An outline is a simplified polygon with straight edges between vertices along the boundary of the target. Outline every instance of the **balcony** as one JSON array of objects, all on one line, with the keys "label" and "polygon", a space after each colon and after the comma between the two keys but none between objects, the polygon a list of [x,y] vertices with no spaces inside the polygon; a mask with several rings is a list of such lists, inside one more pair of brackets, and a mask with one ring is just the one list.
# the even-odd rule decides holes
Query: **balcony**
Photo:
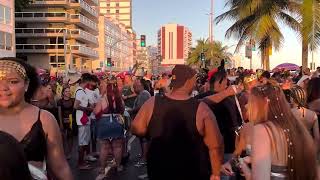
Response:
[{"label": "balcony", "polygon": [[71,47],[71,51],[74,55],[75,54],[82,56],[85,56],[89,58],[97,59],[99,56],[98,52],[94,50],[91,48],[80,45],[72,45]]},{"label": "balcony", "polygon": [[70,30],[71,36],[73,38],[86,43],[89,43],[95,47],[98,47],[99,43],[98,45],[98,38],[95,36],[89,33],[79,29],[72,29],[74,30]]},{"label": "balcony", "polygon": [[66,13],[62,12],[16,12],[15,15],[15,20],[18,22],[57,22],[68,22],[69,18],[70,15]]},{"label": "balcony", "polygon": [[33,0],[33,1],[32,5],[37,6],[45,7],[50,6],[54,6],[67,7],[69,2],[69,0]]},{"label": "balcony", "polygon": [[71,7],[75,8],[80,7],[81,12],[86,15],[93,16],[94,18],[98,18],[99,15],[97,10],[91,6],[83,0],[75,0],[77,1],[72,1],[70,2],[71,6]]},{"label": "balcony", "polygon": [[[64,53],[64,44],[16,44],[16,49],[17,53],[45,53],[43,54],[50,53]],[[65,45],[67,46],[66,48],[67,52],[68,50],[69,45]]]},{"label": "balcony", "polygon": [[58,28],[15,28],[16,37],[52,37],[63,37],[64,35],[64,31],[66,31],[66,36],[69,36],[70,34],[70,30],[66,29]]},{"label": "balcony", "polygon": [[76,24],[81,27],[89,31],[95,35],[98,35],[98,25],[94,22],[86,17],[80,14],[72,14],[71,16],[70,14],[71,20],[71,22]]}]

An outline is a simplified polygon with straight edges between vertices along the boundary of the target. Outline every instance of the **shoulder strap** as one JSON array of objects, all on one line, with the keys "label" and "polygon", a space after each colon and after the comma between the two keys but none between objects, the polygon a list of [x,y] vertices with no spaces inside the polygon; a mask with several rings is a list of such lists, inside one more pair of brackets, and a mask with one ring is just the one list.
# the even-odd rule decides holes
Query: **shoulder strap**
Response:
[{"label": "shoulder strap", "polygon": [[38,121],[40,121],[41,109],[39,107],[38,117]]}]

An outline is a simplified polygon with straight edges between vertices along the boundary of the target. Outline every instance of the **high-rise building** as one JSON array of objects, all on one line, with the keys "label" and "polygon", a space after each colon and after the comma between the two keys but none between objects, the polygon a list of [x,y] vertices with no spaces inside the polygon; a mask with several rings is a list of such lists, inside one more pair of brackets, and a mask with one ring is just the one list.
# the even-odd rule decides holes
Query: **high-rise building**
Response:
[{"label": "high-rise building", "polygon": [[118,20],[121,23],[125,25],[126,29],[132,31],[132,0],[100,0],[100,14],[105,15],[110,18]]},{"label": "high-rise building", "polygon": [[68,69],[73,69],[74,66],[78,71],[90,70],[92,65],[92,60],[98,59],[99,55],[95,49],[99,45],[97,36],[98,34],[98,20],[99,14],[97,6],[99,5],[98,0],[33,0],[30,6],[22,12],[15,12],[16,22],[16,40],[17,56],[25,59],[29,63],[38,67],[47,69],[51,68]]},{"label": "high-rise building", "polygon": [[15,42],[14,23],[14,1],[12,0],[0,0],[0,57],[15,57]]},{"label": "high-rise building", "polygon": [[186,27],[181,25],[175,24],[169,24],[162,26],[158,32],[158,52],[161,56],[162,60],[161,64],[164,65],[168,65],[185,64],[186,61],[188,57],[192,44],[192,34],[190,30]]},{"label": "high-rise building", "polygon": [[115,20],[106,17],[102,15],[99,18],[99,50],[98,48],[99,56],[98,60],[93,61],[93,70],[109,70],[109,67],[106,67],[107,58],[111,58],[115,65],[110,69],[113,71],[128,71],[133,65],[133,45],[132,41],[135,39],[134,34],[127,30],[123,24]]}]

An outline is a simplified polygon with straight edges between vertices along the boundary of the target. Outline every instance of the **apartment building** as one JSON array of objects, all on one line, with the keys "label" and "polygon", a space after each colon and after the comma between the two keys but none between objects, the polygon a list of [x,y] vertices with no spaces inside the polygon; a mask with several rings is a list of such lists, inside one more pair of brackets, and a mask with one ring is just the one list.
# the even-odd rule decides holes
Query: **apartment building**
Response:
[{"label": "apartment building", "polygon": [[108,17],[116,20],[125,25],[126,29],[132,32],[132,0],[100,0],[100,12],[102,15],[106,15]]},{"label": "apartment building", "polygon": [[0,0],[0,57],[15,57],[15,42],[14,23],[14,1],[12,0]]},{"label": "apartment building", "polygon": [[98,8],[99,4],[99,0],[33,0],[32,4],[22,12],[15,12],[16,24],[16,43],[17,55],[36,67],[48,69],[53,68],[57,68],[66,70],[71,69],[75,69],[80,71],[91,70],[92,66],[92,61],[98,59],[99,55],[95,48],[98,48],[99,45],[97,36],[99,32],[98,29],[98,23],[99,13]]},{"label": "apartment building", "polygon": [[185,64],[185,63],[188,58],[189,53],[192,45],[192,34],[190,30],[186,27],[181,25],[175,24],[169,24],[162,26],[158,32],[158,53],[161,55],[162,59],[161,65],[168,65]]},{"label": "apartment building", "polygon": [[114,63],[114,65],[111,70],[117,72],[123,71],[127,71],[133,67],[133,40],[135,39],[135,35],[126,29],[125,25],[116,20],[108,17],[103,15],[99,17],[99,46],[98,50],[99,54],[99,59],[94,61],[93,62],[93,70],[110,70],[111,67],[106,67],[107,58],[111,58]]}]

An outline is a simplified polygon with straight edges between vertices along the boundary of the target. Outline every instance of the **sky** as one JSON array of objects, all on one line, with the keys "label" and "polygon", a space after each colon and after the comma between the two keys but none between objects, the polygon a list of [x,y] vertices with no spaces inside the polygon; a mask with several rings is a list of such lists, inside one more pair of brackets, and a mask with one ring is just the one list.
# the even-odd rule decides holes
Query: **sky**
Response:
[{"label": "sky", "polygon": [[[157,45],[157,32],[162,25],[169,23],[176,23],[187,27],[193,32],[193,45],[196,45],[195,40],[202,38],[208,38],[208,27],[209,19],[208,14],[210,10],[210,0],[133,0],[133,27],[138,35],[145,34],[147,45]],[[285,39],[282,47],[278,53],[274,51],[270,59],[270,64],[272,68],[281,63],[289,62],[301,65],[301,45],[300,40],[297,34],[289,29],[285,25],[281,25],[282,34],[283,32]],[[217,25],[214,23],[214,39],[220,41],[225,45],[232,46],[237,43],[237,39],[225,39],[225,33],[227,29],[233,22],[225,21]],[[216,17],[229,9],[224,6],[226,0],[215,0],[214,7],[214,13]],[[258,68],[261,66],[259,53],[258,51],[253,54],[253,64],[254,68]],[[241,59],[242,64],[245,68],[249,68],[249,60],[245,58]],[[320,66],[319,57],[320,53],[316,52],[314,58],[316,62],[316,66]],[[228,50],[233,53],[234,51],[234,47],[232,47]],[[244,50],[242,50],[237,54],[244,55]],[[309,57],[309,61],[311,61],[311,54]]]}]

